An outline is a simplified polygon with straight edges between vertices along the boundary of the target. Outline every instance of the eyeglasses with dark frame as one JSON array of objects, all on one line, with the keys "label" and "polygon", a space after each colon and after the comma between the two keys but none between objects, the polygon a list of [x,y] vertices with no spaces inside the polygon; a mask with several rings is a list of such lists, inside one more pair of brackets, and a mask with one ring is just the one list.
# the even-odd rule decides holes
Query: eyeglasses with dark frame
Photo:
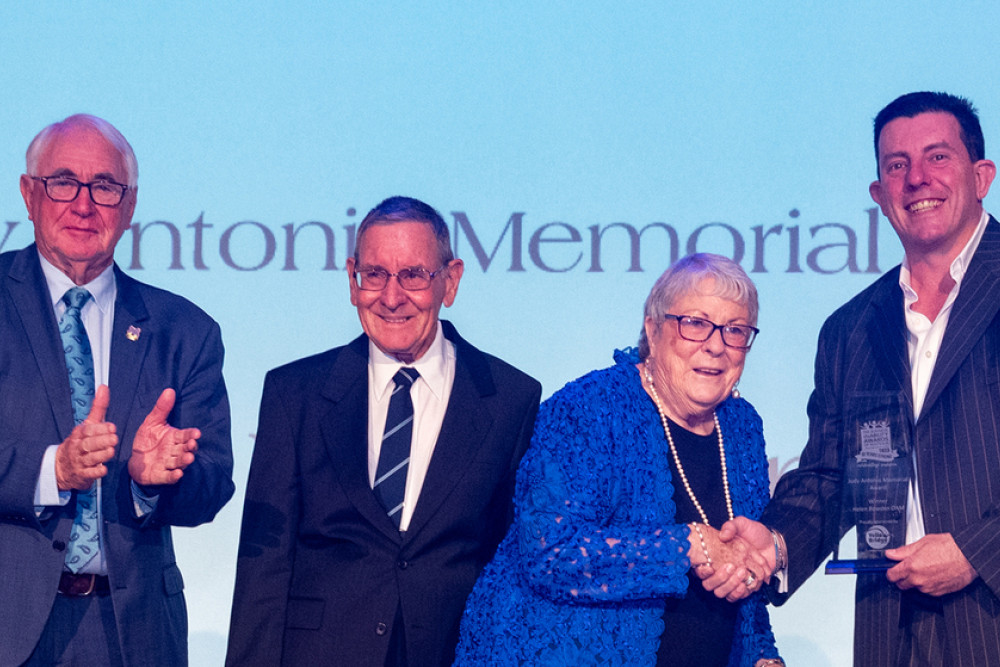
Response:
[{"label": "eyeglasses with dark frame", "polygon": [[449,264],[444,264],[433,272],[422,268],[405,268],[393,273],[381,267],[364,267],[354,271],[354,277],[359,288],[368,291],[381,291],[387,286],[390,278],[395,277],[402,289],[409,291],[421,291],[429,288],[434,278],[447,268]]},{"label": "eyeglasses with dark frame", "polygon": [[729,347],[747,351],[751,346],[759,332],[758,328],[744,324],[717,324],[706,319],[696,317],[671,314],[665,314],[663,318],[676,320],[679,335],[686,340],[694,342],[703,342],[709,339],[716,330],[720,330],[723,343]]},{"label": "eyeglasses with dark frame", "polygon": [[47,196],[54,201],[61,202],[70,202],[75,200],[81,188],[86,187],[93,203],[100,206],[112,207],[119,206],[129,186],[106,179],[100,179],[85,183],[69,176],[56,176],[44,177],[30,176],[31,179],[43,182]]}]

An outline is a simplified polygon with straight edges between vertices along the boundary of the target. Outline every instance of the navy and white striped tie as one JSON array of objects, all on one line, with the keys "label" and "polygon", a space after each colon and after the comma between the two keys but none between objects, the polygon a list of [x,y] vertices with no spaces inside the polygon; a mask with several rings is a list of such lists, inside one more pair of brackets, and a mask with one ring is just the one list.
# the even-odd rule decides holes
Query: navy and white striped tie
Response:
[{"label": "navy and white striped tie", "polygon": [[392,377],[395,385],[390,399],[373,490],[390,517],[398,528],[401,520],[413,429],[414,410],[409,390],[420,375],[415,369],[403,367]]}]

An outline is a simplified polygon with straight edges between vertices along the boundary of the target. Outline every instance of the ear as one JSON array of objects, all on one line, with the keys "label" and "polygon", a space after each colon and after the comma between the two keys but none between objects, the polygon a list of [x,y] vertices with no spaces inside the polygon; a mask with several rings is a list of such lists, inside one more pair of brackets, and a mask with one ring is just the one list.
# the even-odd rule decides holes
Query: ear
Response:
[{"label": "ear", "polygon": [[874,202],[881,208],[883,208],[883,192],[881,182],[877,180],[869,184],[869,193]]},{"label": "ear", "polygon": [[124,199],[121,203],[123,224],[127,228],[131,223],[137,201],[137,187],[130,187],[127,191]]},{"label": "ear", "polygon": [[658,332],[658,324],[650,317],[646,317],[644,320],[644,329],[649,347],[649,356],[654,357],[654,341],[655,337]]},{"label": "ear", "polygon": [[992,182],[996,174],[996,166],[992,161],[984,159],[976,162],[973,166],[976,179],[977,197],[981,202],[984,199],[990,188]]},{"label": "ear", "polygon": [[34,187],[35,181],[32,180],[30,176],[26,174],[22,174],[20,178],[20,190],[28,212],[28,219],[33,221],[33,212],[36,201],[36,190]]},{"label": "ear", "polygon": [[443,300],[444,307],[450,307],[453,303],[457,294],[460,281],[464,273],[464,264],[462,260],[458,259],[453,259],[449,264],[447,270],[445,292]]},{"label": "ear", "polygon": [[354,279],[355,261],[353,257],[348,257],[346,261],[346,270],[349,283],[350,299],[351,304],[356,307],[358,304],[358,288],[356,280]]}]

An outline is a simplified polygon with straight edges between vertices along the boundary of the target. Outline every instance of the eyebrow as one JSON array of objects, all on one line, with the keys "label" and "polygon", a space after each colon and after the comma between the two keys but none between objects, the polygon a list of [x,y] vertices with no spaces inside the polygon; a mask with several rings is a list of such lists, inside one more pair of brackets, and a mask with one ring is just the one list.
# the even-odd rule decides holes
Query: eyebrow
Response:
[{"label": "eyebrow", "polygon": [[[79,180],[79,176],[72,170],[68,168],[60,168],[51,173],[48,177],[63,177],[61,176],[71,177]],[[119,183],[115,175],[108,172],[101,172],[95,175],[92,182],[101,181],[110,181],[115,183]]]},{"label": "eyebrow", "polygon": [[[947,149],[951,151],[956,151],[958,150],[947,141],[940,141],[924,147],[921,152],[923,154],[937,150],[943,149]],[[909,153],[905,151],[893,151],[882,156],[881,161],[887,160],[896,157],[909,157]]]}]

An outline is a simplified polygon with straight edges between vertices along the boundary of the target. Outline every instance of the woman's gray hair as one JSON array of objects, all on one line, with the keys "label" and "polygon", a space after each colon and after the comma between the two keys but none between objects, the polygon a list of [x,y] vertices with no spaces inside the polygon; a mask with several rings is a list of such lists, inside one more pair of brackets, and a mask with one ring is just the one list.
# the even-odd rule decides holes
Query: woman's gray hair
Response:
[{"label": "woman's gray hair", "polygon": [[[693,293],[698,293],[698,286],[706,279],[714,280],[714,288],[710,294],[739,304],[747,309],[749,324],[756,326],[758,314],[758,297],[755,285],[740,265],[730,259],[717,254],[697,253],[681,258],[663,273],[654,284],[645,302],[644,318],[651,318],[659,326],[663,321],[664,317],[678,300]],[[643,361],[648,357],[650,350],[646,331],[643,325],[639,341],[639,357]]]},{"label": "woman's gray hair", "polygon": [[41,157],[48,149],[52,141],[60,132],[75,126],[83,126],[94,130],[101,134],[117,151],[122,157],[126,173],[126,184],[131,190],[137,186],[138,170],[137,161],[132,147],[122,134],[112,125],[104,119],[87,114],[76,114],[56,123],[51,124],[39,132],[29,145],[26,154],[26,173],[30,176],[43,176],[36,171]]}]

